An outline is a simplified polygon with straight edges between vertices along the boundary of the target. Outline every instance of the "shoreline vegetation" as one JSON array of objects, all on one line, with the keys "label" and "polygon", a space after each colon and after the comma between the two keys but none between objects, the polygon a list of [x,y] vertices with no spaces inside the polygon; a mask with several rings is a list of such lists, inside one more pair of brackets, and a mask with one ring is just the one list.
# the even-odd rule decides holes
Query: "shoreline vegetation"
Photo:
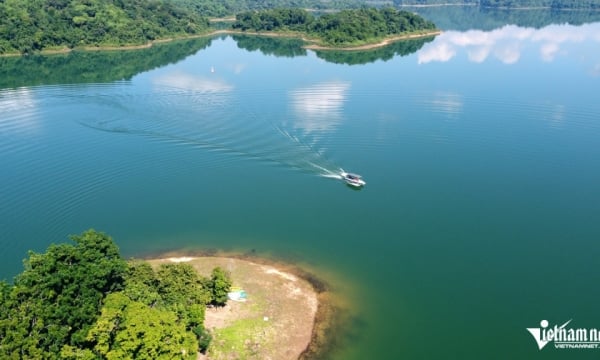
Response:
[{"label": "shoreline vegetation", "polygon": [[[35,52],[34,55],[48,55],[65,54],[76,51],[122,51],[147,49],[157,44],[165,43],[182,40],[215,36],[220,35],[242,35],[272,37],[279,37],[294,38],[302,40],[307,43],[303,48],[311,50],[353,51],[368,50],[387,46],[393,42],[412,39],[438,36],[443,32],[440,30],[434,30],[425,32],[404,34],[395,36],[391,36],[384,38],[379,41],[362,45],[341,47],[322,45],[318,40],[307,38],[301,34],[286,32],[257,32],[223,29],[203,34],[172,37],[150,41],[144,44],[116,46],[112,45],[100,46],[84,46],[72,48],[65,47],[58,49],[46,49]],[[34,54],[9,53],[3,53],[0,57],[13,57],[30,56]]]},{"label": "shoreline vegetation", "polygon": [[[36,35],[17,37],[11,36],[12,40],[0,38],[0,56],[16,56],[34,54],[54,54],[67,53],[74,50],[97,51],[131,50],[149,48],[154,44],[177,40],[226,34],[242,33],[252,35],[261,35],[295,37],[309,43],[305,48],[324,50],[360,50],[384,46],[394,41],[422,36],[433,36],[439,33],[434,24],[418,15],[407,11],[387,7],[382,9],[368,8],[345,10],[316,16],[304,9],[292,8],[283,8],[246,11],[238,14],[233,18],[202,19],[196,15],[189,15],[189,19],[197,19],[198,23],[182,30],[180,22],[172,27],[178,31],[158,28],[151,34],[112,33],[104,31],[103,35],[88,35],[82,28],[61,40],[51,34],[40,36],[40,30],[33,25],[18,25],[10,26],[15,30],[31,32]],[[102,20],[97,16],[78,19],[82,26],[103,27]],[[230,29],[215,29],[208,26],[212,22],[232,22]],[[37,17],[46,21],[51,27],[54,20],[42,11]],[[62,28],[54,32],[67,34],[70,30]],[[125,18],[124,22],[132,20]],[[89,30],[94,34],[99,32]]]},{"label": "shoreline vegetation", "polygon": [[352,313],[345,300],[335,294],[328,283],[296,264],[257,256],[254,252],[246,254],[221,253],[213,250],[182,255],[162,254],[153,257],[124,259],[110,236],[92,229],[71,237],[72,243],[51,244],[45,253],[29,252],[29,257],[24,260],[24,271],[16,276],[11,284],[0,280],[0,358],[86,359],[109,358],[156,358],[158,353],[165,358],[200,359],[220,360],[233,358],[282,360],[324,358],[341,348],[351,330]]},{"label": "shoreline vegetation", "polygon": [[206,353],[213,335],[203,326],[207,307],[225,305],[232,281],[223,268],[213,267],[208,276],[201,276],[190,265],[182,263],[163,264],[154,268],[147,262],[134,259],[127,261],[120,254],[118,248],[110,236],[92,229],[71,237],[72,243],[51,244],[45,253],[29,252],[29,257],[24,260],[24,271],[15,277],[12,284],[0,280],[0,358],[64,359],[135,358],[155,358],[159,355],[166,358],[196,359],[198,353]]},{"label": "shoreline vegetation", "polygon": [[335,325],[341,323],[344,312],[339,300],[333,295],[330,285],[312,273],[294,264],[248,254],[211,252],[199,252],[195,253],[170,253],[151,256],[142,258],[154,267],[166,263],[187,263],[193,266],[201,276],[206,276],[214,266],[222,268],[230,274],[234,289],[243,289],[248,295],[247,302],[230,301],[222,308],[215,307],[206,309],[205,326],[214,335],[205,358],[214,360],[236,358],[260,359],[269,358],[274,360],[295,359],[310,359],[324,355],[331,351],[332,337],[339,332]]},{"label": "shoreline vegetation", "polygon": [[240,0],[224,3],[214,3],[210,0],[159,0],[148,2],[138,0],[129,2],[104,0],[87,1],[81,0],[60,0],[39,4],[33,0],[0,2],[0,17],[6,21],[0,26],[0,56],[17,56],[31,54],[50,54],[63,53],[73,50],[115,50],[142,49],[161,42],[200,36],[209,36],[215,28],[212,24],[233,22],[233,27],[246,31],[301,31],[307,38],[319,40],[321,49],[357,48],[381,42],[383,38],[423,31],[435,31],[434,24],[418,15],[402,9],[465,6],[484,9],[519,10],[549,9],[553,11],[576,10],[600,11],[600,0],[555,1],[547,0],[529,0],[517,3],[506,0],[447,0],[407,1],[398,3],[393,7],[386,3],[372,3],[370,7],[358,0],[339,2],[315,0],[304,0],[299,3],[293,3],[288,0],[277,1],[272,7]]}]

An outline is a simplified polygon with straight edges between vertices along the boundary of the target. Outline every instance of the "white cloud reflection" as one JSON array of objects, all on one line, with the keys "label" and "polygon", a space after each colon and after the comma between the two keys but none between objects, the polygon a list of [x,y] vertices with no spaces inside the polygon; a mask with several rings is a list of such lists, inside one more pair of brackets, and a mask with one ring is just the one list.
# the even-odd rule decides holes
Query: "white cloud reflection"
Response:
[{"label": "white cloud reflection", "polygon": [[501,61],[506,64],[512,64],[517,63],[519,59],[521,54],[520,44],[513,42],[503,45],[505,46],[499,46],[495,49],[494,53],[495,57]]},{"label": "white cloud reflection", "polygon": [[170,87],[188,91],[191,91],[205,93],[215,93],[230,92],[234,87],[223,80],[216,78],[211,78],[179,72],[173,72],[153,79],[152,81],[154,85],[162,87]]},{"label": "white cloud reflection", "polygon": [[236,74],[240,74],[244,71],[247,66],[246,64],[242,63],[238,63],[233,65],[233,72]]},{"label": "white cloud reflection", "polygon": [[35,132],[39,131],[41,125],[39,121],[38,112],[38,105],[33,92],[27,88],[20,88],[16,89],[8,89],[0,90],[0,127],[4,132],[8,129],[15,130],[19,132]]},{"label": "white cloud reflection", "polygon": [[560,48],[558,44],[552,43],[548,43],[541,46],[540,52],[543,60],[549,62],[553,61],[556,54],[559,50]]},{"label": "white cloud reflection", "polygon": [[592,76],[596,77],[600,76],[600,62],[593,67],[593,68],[591,72]]},{"label": "white cloud reflection", "polygon": [[465,32],[451,31],[444,32],[431,43],[427,44],[417,54],[418,64],[424,64],[435,61],[446,62],[453,58],[462,51],[466,52],[468,58],[471,62],[482,63],[492,56],[506,64],[513,64],[519,61],[524,49],[533,48],[538,52],[542,60],[548,62],[553,61],[558,54],[567,53],[563,45],[587,41],[600,43],[600,23],[594,23],[576,26],[566,24],[560,25],[552,25],[539,29],[518,27],[514,25],[508,25],[491,31],[471,30]]},{"label": "white cloud reflection", "polygon": [[550,118],[551,121],[555,126],[564,122],[566,109],[564,105],[558,104],[556,105],[555,105]]},{"label": "white cloud reflection", "polygon": [[429,105],[434,111],[446,114],[446,115],[453,116],[461,113],[463,109],[464,103],[462,96],[458,94],[454,93],[437,92],[433,94],[429,101]]},{"label": "white cloud reflection", "polygon": [[303,130],[308,133],[313,132],[331,131],[337,127],[341,121],[343,106],[346,100],[350,84],[346,82],[332,81],[294,90],[290,92],[292,106],[296,115],[294,126]]},{"label": "white cloud reflection", "polygon": [[491,50],[491,46],[483,46],[479,47],[476,47],[472,49],[468,50],[468,54],[469,60],[473,62],[480,63],[484,61],[488,56]]}]

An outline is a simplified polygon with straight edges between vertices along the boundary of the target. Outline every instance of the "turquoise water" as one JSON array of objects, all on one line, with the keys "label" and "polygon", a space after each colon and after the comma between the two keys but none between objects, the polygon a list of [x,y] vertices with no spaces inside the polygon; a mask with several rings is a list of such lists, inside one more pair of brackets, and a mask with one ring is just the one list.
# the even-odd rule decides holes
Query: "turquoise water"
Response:
[{"label": "turquoise water", "polygon": [[[600,328],[600,314],[597,310],[600,221],[600,125],[600,22],[579,25],[503,26],[491,30],[447,31],[438,38],[371,54],[330,56],[300,49],[293,43],[254,42],[226,37],[176,44],[146,52],[2,60],[4,84],[0,94],[0,277],[9,279],[21,270],[21,260],[30,248],[37,251],[91,227],[110,233],[126,256],[216,248],[234,251],[249,251],[303,263],[342,283],[338,289],[353,305],[353,319],[335,357],[341,359],[513,359],[597,357],[597,350],[559,350],[550,345],[540,351],[526,328],[539,326],[541,320],[584,328]],[[340,168],[363,174],[368,186],[356,192],[334,177]],[[114,65],[95,74],[99,64]],[[125,65],[141,63],[138,72]]]}]

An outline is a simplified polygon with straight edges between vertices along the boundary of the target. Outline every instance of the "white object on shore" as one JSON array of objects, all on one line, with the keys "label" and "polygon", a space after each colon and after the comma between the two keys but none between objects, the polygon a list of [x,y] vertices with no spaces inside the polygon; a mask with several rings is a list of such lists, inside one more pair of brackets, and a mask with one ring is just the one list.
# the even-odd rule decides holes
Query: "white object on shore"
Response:
[{"label": "white object on shore", "polygon": [[245,291],[243,290],[239,290],[235,291],[232,291],[227,294],[228,298],[229,299],[233,301],[242,302],[248,301],[247,300],[247,295]]}]

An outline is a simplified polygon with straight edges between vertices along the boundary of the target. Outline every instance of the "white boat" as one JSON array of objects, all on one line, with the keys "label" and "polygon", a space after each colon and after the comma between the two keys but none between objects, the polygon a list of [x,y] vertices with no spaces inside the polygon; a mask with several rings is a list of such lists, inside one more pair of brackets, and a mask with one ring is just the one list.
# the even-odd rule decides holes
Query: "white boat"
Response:
[{"label": "white boat", "polygon": [[342,180],[343,180],[349,185],[356,187],[361,187],[365,185],[366,185],[366,183],[359,174],[348,173],[342,170],[340,176],[341,174]]}]

